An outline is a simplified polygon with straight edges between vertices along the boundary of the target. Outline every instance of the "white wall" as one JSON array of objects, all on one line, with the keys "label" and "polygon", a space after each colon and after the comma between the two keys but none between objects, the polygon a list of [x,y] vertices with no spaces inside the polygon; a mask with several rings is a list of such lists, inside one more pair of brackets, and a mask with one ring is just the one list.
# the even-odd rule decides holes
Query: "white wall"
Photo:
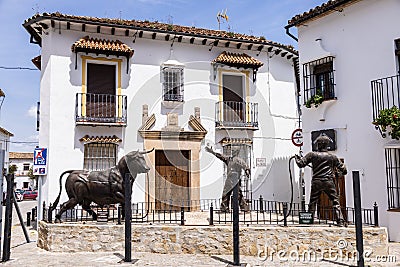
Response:
[{"label": "white wall", "polygon": [[[388,226],[387,198],[385,168],[384,144],[391,140],[387,138],[383,139],[372,124],[372,102],[370,80],[396,75],[396,66],[394,52],[394,40],[400,37],[400,28],[396,26],[400,23],[398,12],[400,8],[400,2],[395,0],[378,1],[370,0],[364,0],[343,9],[343,12],[336,12],[316,20],[306,22],[307,26],[298,27],[299,37],[300,67],[305,63],[331,54],[335,57],[334,64],[337,101],[328,104],[324,103],[320,107],[308,109],[303,106],[303,117],[304,149],[306,153],[311,150],[311,143],[310,131],[333,128],[337,131],[337,155],[345,160],[349,173],[346,177],[346,194],[347,206],[353,206],[351,170],[361,170],[362,204],[364,208],[372,208],[375,201],[380,207],[380,224]],[[305,176],[308,189],[310,185],[310,172],[308,169]],[[316,41],[320,37],[325,52],[321,49]],[[325,122],[320,120],[325,108]],[[393,229],[389,228],[389,234],[393,233]]]},{"label": "white wall", "polygon": [[[126,58],[122,62],[122,94],[127,95],[128,109],[128,118],[127,127],[105,127],[75,126],[75,94],[81,91],[82,65],[78,55],[78,66],[75,71],[75,55],[71,51],[71,44],[87,34],[77,31],[51,31],[43,37],[42,60],[41,100],[40,147],[48,147],[48,175],[43,178],[43,199],[47,203],[54,201],[59,191],[58,181],[60,173],[69,169],[81,169],[83,165],[83,144],[78,140],[85,135],[116,135],[123,140],[119,147],[119,157],[132,150],[143,149],[143,140],[137,132],[142,123],[142,104],[149,105],[149,114],[155,113],[157,120],[154,129],[160,129],[166,125],[166,113],[171,111],[161,105],[162,88],[160,81],[160,65],[169,59],[171,42],[138,38],[132,44],[132,38],[118,36],[119,40],[132,47],[135,52],[130,60],[129,73],[126,73]],[[283,163],[273,171],[269,171],[273,162],[294,154],[296,150],[290,140],[291,133],[296,127],[296,108],[293,67],[291,61],[276,55],[270,58],[265,51],[258,56],[254,51],[229,50],[233,52],[244,52],[264,62],[264,66],[258,72],[256,85],[251,83],[251,102],[259,103],[259,114],[260,130],[247,134],[254,138],[254,152],[253,159],[261,157],[266,158],[269,163],[266,167],[253,167],[253,179],[268,182],[273,179],[278,186],[284,178],[288,182],[287,164]],[[186,129],[189,116],[194,114],[194,107],[201,107],[201,122],[208,132],[202,146],[218,142],[221,136],[215,132],[215,105],[219,97],[214,85],[213,70],[210,62],[226,48],[214,47],[210,52],[208,46],[194,45],[175,42],[173,47],[175,58],[185,65],[185,87],[184,96],[185,102],[181,108],[176,111],[179,115],[179,124]],[[201,177],[201,198],[220,198],[222,190],[223,164],[207,153],[200,151]],[[139,175],[134,186],[134,201],[145,201],[143,192],[145,175]],[[279,190],[281,186],[269,187],[257,188],[257,194],[272,195],[270,190]],[[111,36],[90,33],[90,37],[99,37],[103,39],[115,39]],[[289,200],[287,192],[280,197]],[[66,199],[67,194],[63,193],[62,201]],[[285,174],[279,174],[282,167]]]}]

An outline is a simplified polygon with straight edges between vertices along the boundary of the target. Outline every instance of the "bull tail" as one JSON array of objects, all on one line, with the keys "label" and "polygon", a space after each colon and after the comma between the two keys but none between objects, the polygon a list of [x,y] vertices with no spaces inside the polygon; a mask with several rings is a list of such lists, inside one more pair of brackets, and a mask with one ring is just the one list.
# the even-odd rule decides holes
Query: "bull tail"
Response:
[{"label": "bull tail", "polygon": [[56,199],[53,204],[52,204],[50,208],[50,212],[52,212],[57,206],[59,202],[62,190],[62,179],[65,174],[69,174],[73,172],[73,170],[69,170],[64,172],[60,175],[59,184],[60,190],[58,195]]}]

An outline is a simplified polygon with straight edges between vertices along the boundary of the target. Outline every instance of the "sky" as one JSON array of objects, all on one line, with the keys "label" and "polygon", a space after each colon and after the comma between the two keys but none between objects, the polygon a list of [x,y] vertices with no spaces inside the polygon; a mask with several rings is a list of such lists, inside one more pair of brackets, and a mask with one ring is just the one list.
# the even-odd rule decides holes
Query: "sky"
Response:
[{"label": "sky", "polygon": [[[59,11],[64,14],[110,18],[115,18],[156,21],[212,29],[218,29],[218,24],[216,16],[219,11],[226,10],[229,20],[221,24],[221,30],[229,30],[235,32],[264,37],[269,40],[285,44],[289,44],[297,48],[297,43],[285,33],[284,27],[291,18],[327,1],[324,0],[166,0],[71,0],[65,1],[43,0],[0,0],[0,31],[2,36],[0,44],[0,87],[6,95],[0,110],[0,126],[15,134],[11,139],[10,151],[19,152],[31,152],[38,143],[38,133],[36,129],[36,107],[39,100],[40,80],[40,71],[32,64],[31,59],[41,54],[40,46],[29,43],[30,37],[22,25],[24,21],[37,13],[49,12],[50,13]],[[291,32],[296,35],[296,31],[292,28]],[[10,68],[29,68],[27,69],[8,69]]]}]

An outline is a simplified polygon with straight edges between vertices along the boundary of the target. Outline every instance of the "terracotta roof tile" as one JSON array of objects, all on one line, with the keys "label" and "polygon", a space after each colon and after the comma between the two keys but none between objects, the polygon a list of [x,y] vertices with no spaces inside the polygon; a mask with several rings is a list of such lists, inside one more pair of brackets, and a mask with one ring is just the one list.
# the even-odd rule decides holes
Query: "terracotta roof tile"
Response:
[{"label": "terracotta roof tile", "polygon": [[301,14],[299,14],[293,17],[288,21],[288,25],[295,26],[303,22],[319,17],[323,16],[335,11],[338,8],[353,4],[362,0],[330,0],[326,2]]},{"label": "terracotta roof tile", "polygon": [[86,135],[80,139],[81,142],[90,143],[96,142],[99,143],[120,143],[122,140],[118,137],[116,135],[110,136],[92,136]]},{"label": "terracotta roof tile", "polygon": [[33,155],[34,157],[33,153],[29,152],[9,152],[9,158],[12,159],[31,159],[33,162]]},{"label": "terracotta roof tile", "polygon": [[1,127],[0,128],[0,132],[11,137],[12,137],[14,136],[15,135],[5,129]]},{"label": "terracotta roof tile", "polygon": [[108,26],[120,26],[124,28],[129,28],[135,30],[162,32],[166,33],[187,35],[195,37],[214,38],[221,38],[233,41],[243,41],[281,47],[297,55],[297,51],[290,45],[285,45],[268,40],[261,36],[259,37],[239,33],[229,32],[221,30],[206,29],[202,28],[169,24],[156,21],[153,22],[145,20],[144,21],[138,20],[129,20],[105,18],[101,18],[84,16],[68,15],[57,12],[53,13],[49,13],[37,14],[24,21],[24,27],[30,32],[35,31],[29,28],[32,23],[46,19],[50,19],[64,21],[68,21],[72,23],[84,23]]},{"label": "terracotta roof tile", "polygon": [[257,69],[262,66],[264,66],[262,62],[244,53],[232,53],[224,51],[218,57],[213,60],[214,63],[219,63],[231,66],[248,68],[248,67]]},{"label": "terracotta roof tile", "polygon": [[118,40],[107,40],[103,39],[91,38],[89,36],[85,36],[74,43],[71,48],[73,52],[86,51],[96,51],[109,53],[114,54],[124,54],[130,57],[133,55],[133,50],[128,46],[122,42]]}]

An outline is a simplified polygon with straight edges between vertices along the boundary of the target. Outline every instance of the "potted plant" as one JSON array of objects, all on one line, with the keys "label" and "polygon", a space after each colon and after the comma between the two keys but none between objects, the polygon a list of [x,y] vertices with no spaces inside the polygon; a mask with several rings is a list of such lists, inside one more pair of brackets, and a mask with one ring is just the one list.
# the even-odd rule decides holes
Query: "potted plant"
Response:
[{"label": "potted plant", "polygon": [[317,107],[324,101],[324,98],[320,90],[317,90],[315,94],[313,95],[306,101],[305,106],[310,109],[313,104],[314,106]]},{"label": "potted plant", "polygon": [[372,123],[377,126],[381,127],[381,131],[386,132],[388,129],[388,134],[394,139],[399,140],[400,138],[400,110],[398,107],[394,106],[392,108],[384,109],[380,111],[378,116]]}]

